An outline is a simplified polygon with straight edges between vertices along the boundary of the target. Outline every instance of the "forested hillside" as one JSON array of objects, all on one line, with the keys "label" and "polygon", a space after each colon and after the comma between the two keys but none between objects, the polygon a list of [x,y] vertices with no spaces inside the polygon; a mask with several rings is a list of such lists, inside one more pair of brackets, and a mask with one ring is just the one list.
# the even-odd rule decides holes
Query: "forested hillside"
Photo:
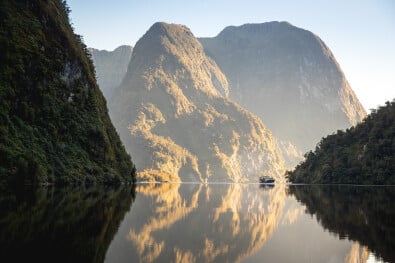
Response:
[{"label": "forested hillside", "polygon": [[135,169],[118,136],[109,118],[105,100],[96,83],[93,66],[86,47],[80,37],[74,34],[69,21],[68,14],[69,10],[64,1],[56,0],[1,0],[0,5],[0,160],[0,182],[23,184],[87,182],[117,182],[133,179]]},{"label": "forested hillside", "polygon": [[294,171],[288,173],[290,181],[296,183],[335,183],[358,184],[395,184],[395,99],[391,102],[387,102],[385,106],[380,107],[365,118],[362,123],[345,131],[340,130],[335,134],[329,136],[321,140],[314,152],[310,152],[305,155],[306,159],[303,163],[299,164]]}]

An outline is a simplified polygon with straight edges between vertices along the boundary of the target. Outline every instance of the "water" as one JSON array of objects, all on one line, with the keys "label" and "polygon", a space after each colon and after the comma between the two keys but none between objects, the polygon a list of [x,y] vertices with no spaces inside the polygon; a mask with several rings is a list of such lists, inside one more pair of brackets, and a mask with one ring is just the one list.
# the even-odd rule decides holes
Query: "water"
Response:
[{"label": "water", "polygon": [[258,185],[238,184],[140,184],[135,188],[109,188],[63,189],[43,188],[35,191],[3,192],[0,198],[0,257],[14,262],[35,260],[60,262],[290,262],[395,262],[395,187],[317,186],[288,186],[262,187]]}]

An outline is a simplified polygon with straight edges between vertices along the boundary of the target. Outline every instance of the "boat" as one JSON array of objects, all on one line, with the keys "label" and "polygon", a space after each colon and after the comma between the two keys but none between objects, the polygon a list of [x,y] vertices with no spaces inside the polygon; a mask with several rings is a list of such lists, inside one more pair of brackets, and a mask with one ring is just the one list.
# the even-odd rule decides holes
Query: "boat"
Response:
[{"label": "boat", "polygon": [[271,177],[267,176],[261,176],[260,178],[259,176],[259,180],[261,184],[273,184],[275,183],[275,179]]}]

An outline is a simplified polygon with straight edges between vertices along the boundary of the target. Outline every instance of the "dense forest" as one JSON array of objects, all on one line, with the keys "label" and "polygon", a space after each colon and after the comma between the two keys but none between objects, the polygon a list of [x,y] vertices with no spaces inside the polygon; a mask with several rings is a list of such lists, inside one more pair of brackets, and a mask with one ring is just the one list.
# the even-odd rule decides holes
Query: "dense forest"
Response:
[{"label": "dense forest", "polygon": [[310,151],[305,156],[305,161],[301,163],[292,171],[287,173],[289,181],[295,183],[365,184],[390,184],[395,185],[395,100],[374,110],[365,118],[363,122],[351,128],[344,131],[340,130],[335,134],[323,138],[316,148],[314,152]]},{"label": "dense forest", "polygon": [[87,49],[80,36],[74,34],[68,16],[69,10],[65,1],[55,0],[1,0],[0,5],[0,160],[0,183],[33,184],[44,183],[117,182],[134,180],[135,168],[124,148],[108,116],[106,102],[96,83],[94,68]]}]

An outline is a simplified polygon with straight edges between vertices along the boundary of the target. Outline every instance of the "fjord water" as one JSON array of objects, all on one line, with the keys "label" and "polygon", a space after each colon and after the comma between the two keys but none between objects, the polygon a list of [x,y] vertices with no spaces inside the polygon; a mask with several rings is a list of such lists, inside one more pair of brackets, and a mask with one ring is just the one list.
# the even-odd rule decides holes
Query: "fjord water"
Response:
[{"label": "fjord water", "polygon": [[64,262],[294,262],[368,262],[382,261],[395,262],[395,208],[392,203],[395,198],[395,187],[319,186],[285,186],[265,187],[255,184],[165,184],[138,184],[136,189],[127,187],[115,188],[70,188],[60,189],[48,188],[2,193],[0,200],[0,256],[13,261],[34,260]]},{"label": "fjord water", "polygon": [[325,186],[290,186],[262,187],[258,185],[236,184],[144,184],[137,186],[137,197],[131,209],[126,215],[106,254],[106,262],[128,262],[132,259],[141,262],[363,262],[369,259],[377,262],[381,256],[388,260],[394,260],[394,207],[391,203],[395,193],[394,188]]}]

